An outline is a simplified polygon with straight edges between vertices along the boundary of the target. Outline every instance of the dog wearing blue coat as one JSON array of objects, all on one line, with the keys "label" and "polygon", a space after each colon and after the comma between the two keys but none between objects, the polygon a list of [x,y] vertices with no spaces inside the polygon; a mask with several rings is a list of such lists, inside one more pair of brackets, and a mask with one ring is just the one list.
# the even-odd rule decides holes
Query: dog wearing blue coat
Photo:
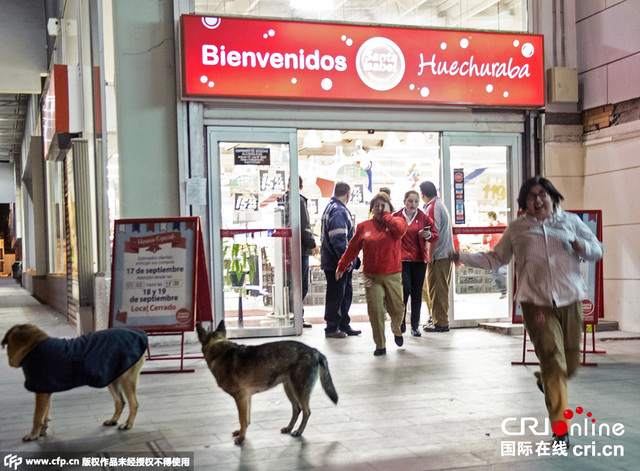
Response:
[{"label": "dog wearing blue coat", "polygon": [[52,393],[87,385],[92,387],[101,388],[107,386],[115,402],[115,412],[111,418],[102,423],[106,426],[116,426],[128,400],[129,405],[129,415],[126,421],[117,428],[121,430],[131,429],[139,407],[137,396],[137,384],[144,361],[148,342],[145,332],[137,329],[109,329],[90,333],[73,339],[52,338],[33,324],[20,324],[12,327],[7,331],[1,343],[3,349],[6,345],[10,367],[22,368],[25,378],[25,388],[35,393],[35,408],[32,431],[23,437],[24,441],[36,440],[45,434],[50,420],[50,410]]}]

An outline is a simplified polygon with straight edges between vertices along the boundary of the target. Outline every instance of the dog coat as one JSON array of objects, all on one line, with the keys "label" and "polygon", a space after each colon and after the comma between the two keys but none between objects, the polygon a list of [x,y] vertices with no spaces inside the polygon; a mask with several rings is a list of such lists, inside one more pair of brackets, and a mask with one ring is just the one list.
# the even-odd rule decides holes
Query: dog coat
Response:
[{"label": "dog coat", "polygon": [[146,334],[143,330],[124,328],[117,328],[93,332],[75,339],[48,338],[41,342],[25,356],[20,365],[25,375],[25,389],[38,393],[50,393],[64,391],[84,385],[99,388],[107,386],[120,376],[138,361],[145,352],[148,343]]}]

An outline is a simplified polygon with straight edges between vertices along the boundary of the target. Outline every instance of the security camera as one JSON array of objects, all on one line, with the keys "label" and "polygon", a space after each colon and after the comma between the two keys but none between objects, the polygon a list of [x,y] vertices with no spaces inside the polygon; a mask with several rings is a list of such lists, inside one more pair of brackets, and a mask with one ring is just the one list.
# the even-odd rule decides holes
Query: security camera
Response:
[{"label": "security camera", "polygon": [[48,21],[47,27],[48,33],[50,36],[58,36],[60,33],[60,20],[57,18],[50,18]]}]

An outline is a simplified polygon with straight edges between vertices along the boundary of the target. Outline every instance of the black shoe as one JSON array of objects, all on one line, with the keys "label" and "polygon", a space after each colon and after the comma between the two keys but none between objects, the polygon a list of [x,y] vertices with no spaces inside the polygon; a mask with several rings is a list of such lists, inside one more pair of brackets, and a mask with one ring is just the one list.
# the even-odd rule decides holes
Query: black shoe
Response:
[{"label": "black shoe", "polygon": [[415,337],[421,337],[421,332],[420,334],[419,328],[415,329],[412,329],[411,331],[411,335]]},{"label": "black shoe", "polygon": [[375,356],[379,356],[386,355],[386,348],[381,348],[383,349],[376,349],[373,354]]},{"label": "black shoe", "polygon": [[347,329],[342,331],[343,332],[348,336],[357,336],[361,334],[362,332],[361,330],[357,330],[350,328]]},{"label": "black shoe", "polygon": [[348,335],[345,333],[340,331],[337,331],[333,332],[325,332],[325,337],[328,338],[344,338]]},{"label": "black shoe", "polygon": [[312,324],[308,322],[303,319],[303,328],[312,328],[313,326]]},{"label": "black shoe", "polygon": [[433,327],[430,327],[426,325],[424,326],[423,327],[423,331],[428,332],[448,332],[450,331],[449,327],[442,327],[434,325]]},{"label": "black shoe", "polygon": [[400,336],[394,336],[394,338],[396,345],[400,347],[403,345],[404,341],[402,335]]},{"label": "black shoe", "polygon": [[536,371],[534,374],[534,375],[536,378],[536,382],[537,386],[542,393],[544,393],[543,384],[542,385],[541,375],[540,371]]},{"label": "black shoe", "polygon": [[553,443],[564,443],[566,444],[566,448],[569,449],[570,448],[570,444],[568,432],[563,435],[559,435],[553,434]]},{"label": "black shoe", "polygon": [[403,321],[401,325],[401,333],[403,333],[403,335],[406,331],[406,323]]}]

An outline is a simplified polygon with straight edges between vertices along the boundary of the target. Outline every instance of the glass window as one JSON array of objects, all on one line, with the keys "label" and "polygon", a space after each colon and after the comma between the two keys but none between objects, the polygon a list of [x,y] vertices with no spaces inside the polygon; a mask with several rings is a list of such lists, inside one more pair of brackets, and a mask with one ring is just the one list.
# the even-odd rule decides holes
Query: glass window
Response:
[{"label": "glass window", "polygon": [[62,274],[66,272],[65,266],[66,262],[65,215],[63,162],[47,161],[46,166],[47,198],[48,209],[47,213],[48,221],[47,227],[48,231],[48,272],[55,274]]},{"label": "glass window", "polygon": [[449,1],[435,0],[383,1],[375,0],[257,0],[252,2],[230,1],[195,0],[195,13],[202,14],[265,17],[353,23],[397,25],[442,28],[493,30],[523,32],[527,31],[527,17],[526,0],[453,0]]}]

